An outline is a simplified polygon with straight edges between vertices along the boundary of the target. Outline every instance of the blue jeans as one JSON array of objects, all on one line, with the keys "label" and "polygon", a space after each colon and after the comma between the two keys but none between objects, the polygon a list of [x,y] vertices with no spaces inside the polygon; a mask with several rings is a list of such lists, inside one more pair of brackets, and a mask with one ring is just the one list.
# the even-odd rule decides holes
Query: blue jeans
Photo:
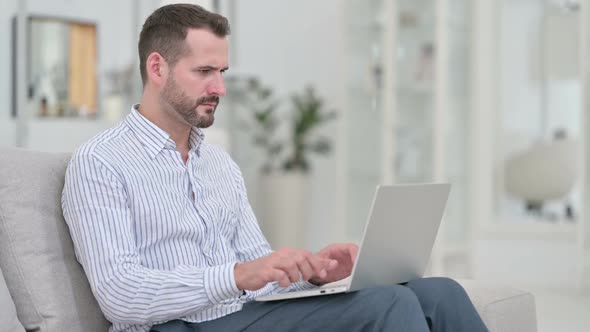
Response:
[{"label": "blue jeans", "polygon": [[251,332],[299,331],[303,332],[316,331],[335,331],[339,332],[362,331],[440,332],[471,332],[488,331],[462,287],[453,280],[446,278],[425,278],[413,280],[403,285],[366,289],[350,293],[271,302],[254,302],[245,304],[241,311],[214,320],[198,323],[190,323],[179,320],[170,321],[153,327],[151,331],[164,332],[244,331]]}]

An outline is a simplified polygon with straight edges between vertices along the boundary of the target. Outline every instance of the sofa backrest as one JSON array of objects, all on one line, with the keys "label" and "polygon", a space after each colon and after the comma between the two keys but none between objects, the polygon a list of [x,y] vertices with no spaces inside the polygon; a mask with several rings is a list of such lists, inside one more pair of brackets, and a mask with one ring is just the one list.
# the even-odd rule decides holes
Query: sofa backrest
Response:
[{"label": "sofa backrest", "polygon": [[6,284],[14,302],[19,319],[26,330],[45,332],[82,331],[107,331],[110,325],[103,316],[92,293],[82,268],[76,259],[68,228],[63,218],[61,206],[61,193],[63,188],[65,171],[71,154],[45,153],[9,148],[0,148],[0,268],[6,280]]},{"label": "sofa backrest", "polygon": [[0,325],[5,331],[18,332],[25,332],[24,328],[18,319],[15,306],[7,286],[1,270],[0,271]]}]

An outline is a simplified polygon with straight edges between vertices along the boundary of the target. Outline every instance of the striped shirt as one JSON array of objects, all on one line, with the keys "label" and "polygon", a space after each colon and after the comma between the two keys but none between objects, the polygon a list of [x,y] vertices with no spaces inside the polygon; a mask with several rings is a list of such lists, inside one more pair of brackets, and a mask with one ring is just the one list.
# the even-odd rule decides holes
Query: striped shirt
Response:
[{"label": "striped shirt", "polygon": [[[257,291],[242,293],[236,286],[234,275],[234,264],[256,259],[271,253],[271,248],[261,232],[248,200],[240,169],[222,149],[204,142],[204,133],[198,128],[192,127],[189,140],[191,149],[185,164],[168,134],[140,114],[135,105],[128,116],[117,126],[98,135],[78,149],[68,165],[62,199],[63,212],[73,240],[77,258],[83,267],[94,295],[107,319],[113,323],[110,331],[149,331],[150,326],[174,319],[197,322],[215,319],[240,310],[244,303],[260,295],[289,290],[272,283]],[[303,281],[289,287],[298,290],[314,287]]]}]

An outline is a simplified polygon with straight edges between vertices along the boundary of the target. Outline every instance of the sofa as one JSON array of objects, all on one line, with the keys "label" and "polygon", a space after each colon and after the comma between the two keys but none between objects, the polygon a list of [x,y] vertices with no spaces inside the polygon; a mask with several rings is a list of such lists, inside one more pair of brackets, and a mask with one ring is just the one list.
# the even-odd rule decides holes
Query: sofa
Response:
[{"label": "sofa", "polygon": [[[81,266],[77,262],[67,226],[63,218],[60,203],[65,171],[70,154],[38,152],[12,148],[0,148],[0,331],[14,332],[29,331],[49,332],[108,331],[110,324],[104,317],[92,293]],[[534,296],[528,292],[504,286],[492,285],[466,280],[461,282],[491,332],[533,332],[537,330]]]}]

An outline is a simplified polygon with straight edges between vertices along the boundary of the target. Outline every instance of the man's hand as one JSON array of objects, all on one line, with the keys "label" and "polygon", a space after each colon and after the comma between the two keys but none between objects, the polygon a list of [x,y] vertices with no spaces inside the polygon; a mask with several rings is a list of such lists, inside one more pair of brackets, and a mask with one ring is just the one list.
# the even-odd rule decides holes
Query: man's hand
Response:
[{"label": "man's hand", "polygon": [[263,287],[268,283],[277,281],[281,287],[287,287],[292,283],[313,278],[318,278],[322,279],[330,275],[332,270],[337,268],[338,262],[328,257],[324,257],[318,254],[314,255],[310,252],[305,250],[287,249],[280,249],[267,256],[249,262],[237,264],[234,269],[234,275],[237,287],[241,290],[257,290]]},{"label": "man's hand", "polygon": [[317,275],[309,280],[312,284],[321,285],[343,279],[351,275],[358,251],[358,245],[351,243],[342,243],[340,244],[334,244],[330,245],[318,252],[315,256],[321,259],[333,260],[337,262],[337,266],[335,268],[328,270],[326,276]]}]

